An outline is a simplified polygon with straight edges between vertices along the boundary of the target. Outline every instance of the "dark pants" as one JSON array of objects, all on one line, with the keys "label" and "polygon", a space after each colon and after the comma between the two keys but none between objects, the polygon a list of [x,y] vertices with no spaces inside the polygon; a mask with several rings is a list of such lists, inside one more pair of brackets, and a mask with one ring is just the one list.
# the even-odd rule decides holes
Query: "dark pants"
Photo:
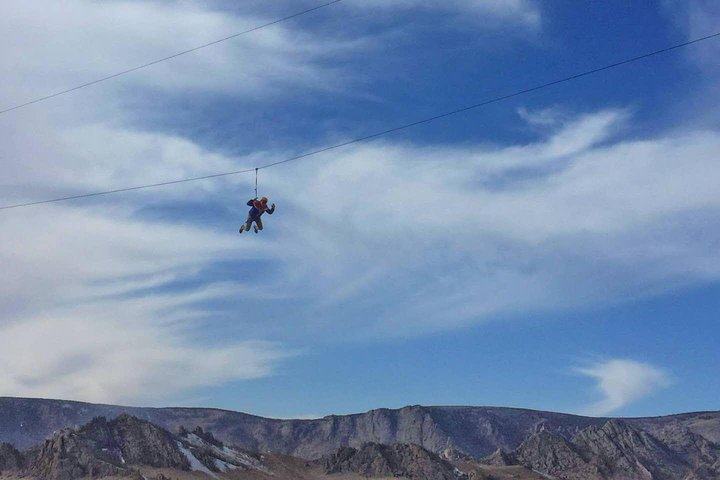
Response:
[{"label": "dark pants", "polygon": [[253,221],[256,223],[258,230],[263,230],[263,226],[262,221],[260,217],[252,218],[254,217],[248,217],[247,221],[246,222],[246,226],[245,231],[250,231]]}]

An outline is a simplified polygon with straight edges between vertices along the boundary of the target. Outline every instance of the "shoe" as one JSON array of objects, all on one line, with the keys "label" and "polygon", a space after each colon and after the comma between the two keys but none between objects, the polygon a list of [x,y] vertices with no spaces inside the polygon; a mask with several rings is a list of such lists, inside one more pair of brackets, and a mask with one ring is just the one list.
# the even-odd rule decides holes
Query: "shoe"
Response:
[{"label": "shoe", "polygon": [[242,225],[239,229],[239,233],[243,233],[245,230],[245,225]]},{"label": "shoe", "polygon": [[259,231],[257,226],[254,226],[254,230],[257,235],[258,232]]}]

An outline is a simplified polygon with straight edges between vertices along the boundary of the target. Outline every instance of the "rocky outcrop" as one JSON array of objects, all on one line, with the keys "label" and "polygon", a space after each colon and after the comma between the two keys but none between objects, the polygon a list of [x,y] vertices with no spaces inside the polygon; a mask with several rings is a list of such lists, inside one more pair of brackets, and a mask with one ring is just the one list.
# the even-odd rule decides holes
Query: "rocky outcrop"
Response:
[{"label": "rocky outcrop", "polygon": [[341,448],[334,454],[325,459],[325,470],[327,474],[342,473],[354,473],[367,477],[402,477],[414,480],[457,480],[465,477],[447,461],[417,445],[407,444],[384,445],[373,443],[368,443],[357,449],[348,447]]},{"label": "rocky outcrop", "polygon": [[506,452],[502,449],[498,448],[494,453],[488,456],[481,459],[480,463],[487,465],[498,466],[508,466],[517,464],[517,460],[515,454]]},{"label": "rocky outcrop", "polygon": [[177,438],[178,444],[192,462],[194,458],[203,466],[199,469],[214,473],[225,472],[231,470],[254,470],[266,473],[268,469],[264,466],[260,455],[227,446],[215,438],[213,434],[198,427],[191,432],[181,427]]},{"label": "rocky outcrop", "polygon": [[587,480],[600,478],[597,467],[589,463],[572,444],[560,435],[544,431],[535,434],[525,441],[514,453],[516,458],[519,463],[531,469],[551,476],[568,480]]},{"label": "rocky outcrop", "polygon": [[25,460],[22,454],[10,444],[6,443],[0,443],[0,473],[11,471],[17,472],[23,470],[25,467]]},{"label": "rocky outcrop", "polygon": [[[694,469],[701,469],[707,471],[716,470],[720,472],[720,445],[712,442],[706,438],[687,429],[680,426],[657,431],[656,435],[675,455],[681,458]],[[720,478],[719,472],[716,478]]]},{"label": "rocky outcrop", "polygon": [[720,478],[716,466],[720,458],[720,447],[700,436],[687,431],[683,434],[676,433],[667,444],[650,434],[618,420],[611,420],[600,426],[591,426],[579,432],[569,441],[558,435],[547,432],[536,434],[524,442],[515,452],[517,462],[538,472],[565,480],[672,480],[676,479],[711,480]]},{"label": "rocky outcrop", "polygon": [[96,445],[78,436],[76,432],[68,429],[60,432],[45,442],[37,458],[31,466],[29,471],[32,476],[45,480],[71,480],[85,477],[96,478],[117,475],[130,475],[130,470],[122,464],[115,451],[99,450]]},{"label": "rocky outcrop", "polygon": [[600,427],[592,426],[580,432],[573,438],[572,442],[575,446],[600,471],[602,478],[634,478],[640,480],[657,480],[681,478],[683,473],[687,471],[687,467],[684,461],[676,455],[665,445],[648,433],[637,429],[617,420],[612,420]]},{"label": "rocky outcrop", "polygon": [[181,470],[189,470],[190,462],[180,450],[175,440],[169,432],[147,422],[125,415],[121,416],[109,422],[103,417],[96,418],[87,424],[76,430],[68,429],[62,431],[45,441],[37,457],[30,467],[30,473],[39,478],[50,480],[69,480],[83,477],[98,478],[109,476],[129,476],[134,475],[133,465],[140,465]]},{"label": "rocky outcrop", "polygon": [[[189,462],[185,455],[180,451],[174,438],[169,432],[146,421],[127,415],[123,415],[106,424],[112,440],[121,453],[124,463],[185,470],[189,469]],[[80,430],[81,435],[94,427],[92,423]],[[100,419],[101,424],[106,420]]]},{"label": "rocky outcrop", "polygon": [[[32,460],[23,473],[40,480],[71,480],[81,478],[95,479],[111,476],[141,478],[140,470],[149,467],[174,471],[198,471],[212,476],[216,473],[224,473],[233,470],[252,470],[268,473],[259,456],[226,446],[209,432],[197,428],[190,432],[182,427],[177,436],[149,422],[126,415],[122,415],[110,421],[103,417],[99,417],[76,429],[66,429],[56,433],[39,447],[32,450]],[[0,465],[7,465],[16,471],[25,466],[19,452],[12,447],[3,445],[0,449]]]}]

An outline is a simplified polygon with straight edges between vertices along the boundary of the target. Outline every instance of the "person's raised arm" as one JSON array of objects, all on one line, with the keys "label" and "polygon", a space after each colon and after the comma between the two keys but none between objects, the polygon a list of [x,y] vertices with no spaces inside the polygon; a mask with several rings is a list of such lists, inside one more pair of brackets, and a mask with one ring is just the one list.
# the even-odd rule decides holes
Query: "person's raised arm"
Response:
[{"label": "person's raised arm", "polygon": [[274,202],[271,206],[272,207],[267,210],[268,215],[269,213],[271,216],[274,212],[275,210],[275,206]]}]

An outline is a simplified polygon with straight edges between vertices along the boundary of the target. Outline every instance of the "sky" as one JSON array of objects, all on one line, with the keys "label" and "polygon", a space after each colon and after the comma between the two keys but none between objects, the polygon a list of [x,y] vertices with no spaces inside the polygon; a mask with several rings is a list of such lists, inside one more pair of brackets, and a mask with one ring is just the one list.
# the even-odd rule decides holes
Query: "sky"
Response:
[{"label": "sky", "polygon": [[[249,174],[0,211],[0,394],[150,406],[173,405],[219,407],[279,418],[306,418],[417,404],[511,406],[599,416],[643,416],[718,409],[720,394],[720,256],[720,94],[720,40],[716,39],[388,135],[260,171],[259,192],[278,206],[260,234],[238,234],[256,180]],[[720,31],[720,6],[713,1],[591,2],[516,0],[344,0],[333,5],[136,72],[0,115],[0,204],[7,205],[251,168],[415,121]],[[6,0],[0,20],[0,110],[243,31],[323,3],[316,0],[230,1],[160,0]]]}]

